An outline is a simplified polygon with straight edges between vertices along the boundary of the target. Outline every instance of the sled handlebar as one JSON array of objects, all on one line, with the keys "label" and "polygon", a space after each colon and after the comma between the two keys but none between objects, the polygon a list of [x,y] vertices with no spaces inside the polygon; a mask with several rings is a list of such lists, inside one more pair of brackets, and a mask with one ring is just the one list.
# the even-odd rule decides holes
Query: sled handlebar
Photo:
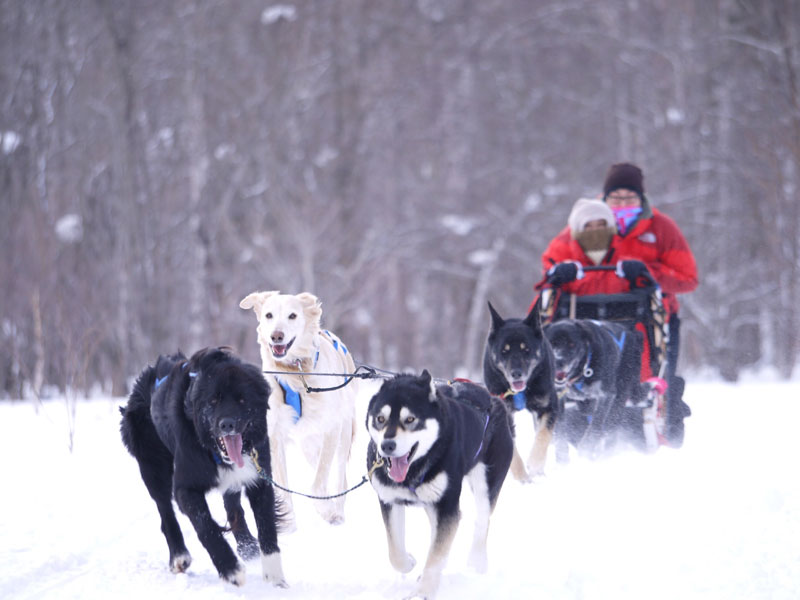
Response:
[{"label": "sled handlebar", "polygon": [[[646,285],[637,285],[638,278],[630,282],[632,291],[634,289],[646,289],[655,288],[659,285],[650,272],[648,271],[639,276],[647,281]],[[582,269],[585,272],[600,271],[616,271],[616,265],[591,265],[589,266],[583,266]]]}]

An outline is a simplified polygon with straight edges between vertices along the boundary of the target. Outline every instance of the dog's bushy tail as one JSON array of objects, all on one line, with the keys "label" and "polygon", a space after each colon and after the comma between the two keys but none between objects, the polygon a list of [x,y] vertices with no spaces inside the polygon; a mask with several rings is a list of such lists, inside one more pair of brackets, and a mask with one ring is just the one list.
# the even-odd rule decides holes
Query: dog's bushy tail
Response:
[{"label": "dog's bushy tail", "polygon": [[[159,455],[170,456],[169,452],[159,437],[151,418],[150,411],[152,395],[155,389],[157,380],[167,377],[175,363],[186,358],[179,352],[169,356],[159,356],[155,367],[149,366],[140,374],[125,406],[120,407],[121,418],[120,431],[123,443],[131,455],[135,457],[140,462]],[[172,462],[170,457],[167,462]]]},{"label": "dog's bushy tail", "polygon": [[154,367],[148,367],[139,376],[129,397],[127,405],[119,407],[122,418],[120,424],[121,439],[131,455],[137,458],[142,455],[142,448],[152,441],[154,435],[159,444],[161,444],[150,416],[151,391],[156,380],[156,371]]}]

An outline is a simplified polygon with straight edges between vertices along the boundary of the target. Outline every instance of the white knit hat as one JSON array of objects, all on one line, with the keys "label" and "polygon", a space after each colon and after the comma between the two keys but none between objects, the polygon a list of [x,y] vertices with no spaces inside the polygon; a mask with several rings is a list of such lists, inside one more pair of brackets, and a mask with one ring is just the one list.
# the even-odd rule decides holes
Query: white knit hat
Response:
[{"label": "white knit hat", "polygon": [[585,198],[581,198],[576,201],[568,218],[568,223],[573,239],[576,233],[582,231],[588,222],[596,220],[605,220],[608,227],[615,227],[615,220],[613,212],[607,204],[600,200]]}]

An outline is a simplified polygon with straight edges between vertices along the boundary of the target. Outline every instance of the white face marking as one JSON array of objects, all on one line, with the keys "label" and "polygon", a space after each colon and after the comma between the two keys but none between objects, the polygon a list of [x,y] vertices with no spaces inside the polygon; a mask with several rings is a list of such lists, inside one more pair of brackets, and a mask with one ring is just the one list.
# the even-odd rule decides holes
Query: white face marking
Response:
[{"label": "white face marking", "polygon": [[439,435],[439,424],[437,419],[427,419],[425,422],[425,428],[415,432],[408,432],[408,436],[414,438],[414,443],[418,443],[417,449],[411,462],[424,456],[429,452],[431,448],[438,439]]},{"label": "white face marking", "polygon": [[[388,421],[391,411],[390,406],[384,405],[378,412],[375,417],[370,418],[368,422],[368,431],[371,438],[379,449],[384,437],[386,429],[385,427],[380,427],[381,419],[384,424]],[[376,428],[376,421],[378,421],[378,426],[381,428]]]},{"label": "white face marking", "polygon": [[[407,407],[400,407],[398,426],[395,431],[395,437],[391,438],[396,444],[396,448],[392,455],[397,456],[403,456],[409,453],[416,444],[417,446],[411,459],[411,463],[427,454],[438,438],[439,430],[439,422],[435,419],[426,419],[421,428],[418,417]],[[369,420],[368,429],[371,438],[376,445],[379,454],[383,455],[381,445],[384,440],[389,427],[381,425],[381,419],[383,424],[389,424],[391,415],[391,409],[390,405],[385,405]]]}]

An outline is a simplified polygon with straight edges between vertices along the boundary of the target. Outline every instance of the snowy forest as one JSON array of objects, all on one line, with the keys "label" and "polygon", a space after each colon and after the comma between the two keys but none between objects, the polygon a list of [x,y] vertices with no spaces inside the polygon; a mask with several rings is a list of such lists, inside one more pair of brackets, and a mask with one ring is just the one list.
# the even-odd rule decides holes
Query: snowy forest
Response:
[{"label": "snowy forest", "polygon": [[609,165],[628,160],[642,166],[649,202],[676,220],[696,255],[701,285],[681,298],[681,370],[708,369],[733,382],[748,367],[773,367],[790,378],[800,353],[800,2],[793,0],[303,0],[279,4],[266,0],[0,0],[0,348],[0,396],[15,398],[55,390],[96,390],[124,396],[129,380],[160,353],[225,344],[258,363],[254,315],[237,306],[253,290],[310,291],[323,300],[323,324],[343,338],[358,360],[387,369],[430,369],[435,375],[478,374],[489,321],[487,299],[505,316],[524,316],[542,274],[540,255],[563,226],[575,199],[599,194]]}]

